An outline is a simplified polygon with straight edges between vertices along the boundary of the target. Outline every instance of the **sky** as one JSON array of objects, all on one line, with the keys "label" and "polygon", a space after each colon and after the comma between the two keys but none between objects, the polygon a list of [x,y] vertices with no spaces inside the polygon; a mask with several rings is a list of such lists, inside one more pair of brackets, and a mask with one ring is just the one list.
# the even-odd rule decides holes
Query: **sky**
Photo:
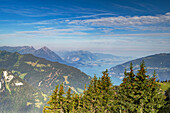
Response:
[{"label": "sky", "polygon": [[114,55],[129,56],[139,57],[159,53],[166,53],[170,52],[170,0],[0,0],[0,46],[32,46],[37,49],[43,47],[41,46],[46,46],[52,50],[56,51],[61,50],[87,50],[93,52],[109,53]]}]

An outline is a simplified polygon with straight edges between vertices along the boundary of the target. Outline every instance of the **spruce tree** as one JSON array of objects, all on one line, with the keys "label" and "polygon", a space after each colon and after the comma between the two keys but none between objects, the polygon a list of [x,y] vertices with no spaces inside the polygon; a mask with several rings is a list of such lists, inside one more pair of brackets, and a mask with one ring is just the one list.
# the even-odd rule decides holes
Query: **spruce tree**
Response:
[{"label": "spruce tree", "polygon": [[170,88],[168,88],[165,92],[165,97],[166,95],[165,102],[164,106],[161,107],[159,111],[159,113],[168,113],[170,110]]},{"label": "spruce tree", "polygon": [[163,94],[160,89],[160,85],[155,81],[156,79],[156,74],[154,73],[152,78],[148,78],[150,77],[147,75],[146,76],[146,71],[144,63],[144,61],[143,61],[140,66],[140,71],[139,69],[137,75],[134,75],[133,71],[133,67],[131,63],[130,70],[130,71],[128,74],[125,70],[125,76],[123,80],[123,82],[120,86],[119,96],[120,102],[119,101],[120,106],[119,107],[120,112],[130,113],[134,112],[141,113],[149,112],[156,113],[158,112],[160,107],[164,105],[164,98]]},{"label": "spruce tree", "polygon": [[130,67],[130,72],[127,73],[125,69],[124,76],[125,74],[125,76],[123,80],[123,82],[124,83],[120,84],[119,96],[118,94],[119,97],[118,97],[120,101],[119,101],[118,105],[119,107],[119,111],[122,112],[134,112],[134,110],[136,107],[135,103],[134,102],[135,94],[136,88],[135,90],[135,85],[136,85],[134,76],[135,76],[133,72],[133,67],[131,62]]},{"label": "spruce tree", "polygon": [[66,93],[66,95],[64,105],[63,104],[65,111],[64,109],[65,113],[70,113],[71,112],[73,107],[72,102],[72,98],[71,89],[70,87]]},{"label": "spruce tree", "polygon": [[101,78],[97,79],[96,75],[91,81],[89,86],[85,92],[84,90],[83,101],[85,104],[84,108],[85,107],[87,111],[86,112],[96,113],[97,112],[102,113],[106,113],[106,112],[108,113],[113,111],[114,107],[112,107],[113,103],[114,103],[114,99],[115,93],[113,89],[113,87],[109,76],[108,75],[107,70],[103,72],[103,76]]},{"label": "spruce tree", "polygon": [[59,112],[59,107],[58,94],[58,87],[60,86],[57,85],[55,90],[53,92],[51,96],[50,95],[50,100],[46,103],[50,105],[51,106],[45,106],[43,110],[44,113],[53,113],[51,112],[57,113],[58,110]]},{"label": "spruce tree", "polygon": [[95,75],[94,77],[91,81],[89,86],[85,92],[84,90],[84,94],[83,98],[85,105],[86,110],[91,112],[95,112],[96,111],[96,107],[94,106],[97,106],[97,102],[96,104],[97,100],[96,102],[97,98],[97,78]]},{"label": "spruce tree", "polygon": [[63,95],[65,94],[64,90],[63,83],[60,85],[60,89],[58,94],[58,98],[60,110],[60,113],[65,113],[64,104],[66,99],[65,98]]}]

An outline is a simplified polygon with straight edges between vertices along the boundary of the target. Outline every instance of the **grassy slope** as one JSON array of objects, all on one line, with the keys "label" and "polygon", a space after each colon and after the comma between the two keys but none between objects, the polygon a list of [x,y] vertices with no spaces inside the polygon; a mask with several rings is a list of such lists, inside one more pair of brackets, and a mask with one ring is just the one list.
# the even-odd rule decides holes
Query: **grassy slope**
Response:
[{"label": "grassy slope", "polygon": [[68,87],[71,87],[73,91],[80,93],[84,89],[84,85],[86,84],[88,85],[90,81],[91,78],[84,73],[77,69],[73,67],[58,63],[59,62],[53,62],[45,60],[46,59],[36,57],[30,54],[25,55],[21,55],[18,53],[12,53],[4,51],[0,51],[0,68],[4,68],[9,70],[13,72],[17,75],[22,78],[26,81],[33,86],[38,88],[42,90],[43,92],[51,94],[51,93],[55,88],[55,86],[59,84],[64,83],[65,88],[67,91]]}]

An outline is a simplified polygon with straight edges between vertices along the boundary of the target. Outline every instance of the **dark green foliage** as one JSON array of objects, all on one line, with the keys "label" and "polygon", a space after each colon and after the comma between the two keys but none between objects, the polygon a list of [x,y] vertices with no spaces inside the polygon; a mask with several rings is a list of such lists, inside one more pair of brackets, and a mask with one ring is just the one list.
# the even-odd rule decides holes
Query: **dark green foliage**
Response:
[{"label": "dark green foliage", "polygon": [[165,97],[166,95],[165,101],[165,105],[160,108],[159,113],[168,113],[170,110],[170,86],[165,92]]},{"label": "dark green foliage", "polygon": [[130,72],[127,73],[125,70],[125,76],[121,85],[120,83],[119,97],[120,101],[119,102],[120,107],[120,111],[127,113],[133,113],[131,112],[142,113],[148,112],[157,113],[159,110],[164,104],[164,98],[163,93],[160,89],[160,85],[155,81],[156,79],[156,74],[154,73],[152,78],[149,78],[148,74],[147,76],[145,66],[143,61],[140,66],[140,71],[139,69],[137,74],[136,76],[133,72],[133,67],[131,63],[130,68]]},{"label": "dark green foliage", "polygon": [[[103,74],[102,78],[97,79],[95,75],[93,79],[92,79],[88,88],[84,92],[84,93],[79,95],[74,93],[72,95],[71,93],[71,89],[68,90],[65,97],[61,95],[65,94],[63,91],[62,86],[60,86],[60,89],[58,93],[55,93],[56,97],[57,95],[57,100],[55,101],[58,101],[60,107],[58,108],[54,108],[52,109],[56,112],[73,113],[83,113],[81,112],[94,113],[98,112],[105,113],[111,113],[115,110],[115,106],[112,105],[116,105],[114,98],[115,94],[114,88],[111,83],[110,78],[108,75],[107,71],[106,70]],[[44,108],[44,112],[46,113],[50,111],[53,106],[49,103],[48,103],[50,106]],[[51,98],[50,102],[55,100]],[[51,95],[54,96],[54,93]],[[55,91],[57,91],[56,89]],[[58,87],[57,88],[58,90]]]},{"label": "dark green foliage", "polygon": [[[125,76],[123,80],[123,83],[118,87],[112,86],[110,79],[108,75],[107,70],[104,72],[102,77],[98,79],[95,75],[91,81],[90,84],[86,89],[86,85],[83,94],[79,95],[74,93],[72,95],[70,89],[67,91],[66,96],[61,96],[64,94],[62,84],[60,87],[60,91],[56,90],[59,93],[56,93],[57,99],[56,101],[59,101],[59,108],[54,108],[54,112],[61,113],[115,113],[156,113],[160,111],[165,112],[169,111],[169,97],[166,98],[167,103],[165,105],[164,98],[165,100],[164,95],[160,88],[160,84],[154,80],[156,80],[156,75],[154,72],[153,77],[149,78],[149,77],[146,73],[144,62],[142,62],[138,71],[137,75],[134,74],[133,69],[132,62],[130,65],[130,72],[124,72]],[[50,103],[50,106],[45,108],[44,113],[48,112],[48,110],[52,107]],[[168,95],[169,94],[167,90],[166,95]]]},{"label": "dark green foliage", "polygon": [[112,109],[112,104],[114,104],[114,101],[115,91],[113,90],[114,88],[111,83],[110,78],[108,75],[107,71],[105,71],[104,73],[103,71],[103,76],[101,78],[97,79],[95,75],[91,82],[87,90],[87,91],[84,92],[84,96],[85,106],[87,109],[87,111],[94,112],[111,112],[113,108]]},{"label": "dark green foliage", "polygon": [[59,103],[60,105],[58,98],[58,87],[60,86],[57,85],[55,90],[53,92],[51,96],[50,95],[50,100],[46,103],[50,105],[51,106],[48,106],[44,107],[43,112],[49,113],[47,112],[51,113],[52,112],[59,111]]}]

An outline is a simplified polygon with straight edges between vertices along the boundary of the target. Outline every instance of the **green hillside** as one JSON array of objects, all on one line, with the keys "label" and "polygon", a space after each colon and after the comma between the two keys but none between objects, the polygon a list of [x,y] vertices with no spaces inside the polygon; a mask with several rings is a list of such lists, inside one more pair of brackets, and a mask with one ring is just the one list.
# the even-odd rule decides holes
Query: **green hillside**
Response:
[{"label": "green hillside", "polygon": [[34,113],[41,112],[45,102],[47,101],[47,95],[45,95],[42,91],[38,91],[40,90],[34,88],[28,84],[23,80],[17,76],[13,75],[10,71],[5,70],[1,70],[0,79],[0,113]]},{"label": "green hillside", "polygon": [[5,69],[7,69],[13,72],[13,73],[21,78],[33,86],[45,92],[43,93],[51,94],[51,93],[55,88],[55,86],[59,84],[64,83],[64,87],[66,91],[70,86],[71,89],[77,93],[81,93],[83,91],[84,87],[85,84],[89,84],[91,78],[84,73],[77,69],[73,67],[58,63],[59,62],[53,62],[46,60],[45,59],[36,57],[30,54],[22,55],[18,53],[12,53],[4,51],[0,51],[0,68]]},{"label": "green hillside", "polygon": [[170,69],[170,53],[163,53],[161,54],[157,54],[141,58],[129,61],[125,63],[115,66],[111,68],[110,68],[109,72],[113,79],[114,77],[121,78],[121,80],[124,76],[124,73],[123,73],[125,69],[129,69],[129,65],[132,61],[133,64],[134,70],[136,72],[138,72],[138,69],[142,60],[144,60],[147,71],[147,74],[152,75],[154,72],[155,69],[157,75],[157,79],[162,80],[160,81],[170,80],[170,75],[169,77]]}]

